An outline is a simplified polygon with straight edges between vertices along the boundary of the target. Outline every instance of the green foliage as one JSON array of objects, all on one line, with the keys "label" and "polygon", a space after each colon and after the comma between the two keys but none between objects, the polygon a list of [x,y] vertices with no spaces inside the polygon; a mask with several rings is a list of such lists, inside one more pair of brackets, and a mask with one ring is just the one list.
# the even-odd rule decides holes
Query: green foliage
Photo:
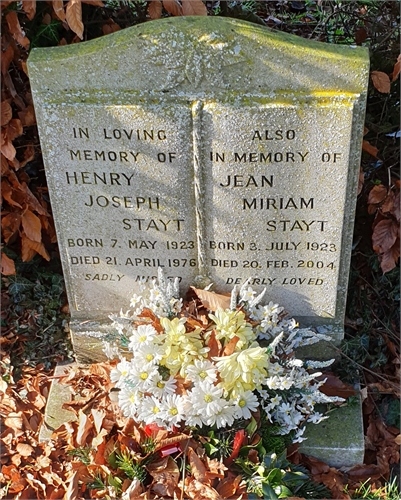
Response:
[{"label": "green foliage", "polygon": [[48,24],[41,24],[34,30],[30,30],[30,41],[31,39],[30,49],[40,47],[44,47],[57,46],[60,38],[59,34],[62,23],[58,19],[54,19]]},{"label": "green foliage", "polygon": [[75,457],[81,461],[84,465],[90,465],[91,461],[91,456],[90,456],[93,449],[91,446],[85,446],[83,447],[77,448],[67,451],[67,454],[71,456]]},{"label": "green foliage", "polygon": [[266,454],[261,463],[257,465],[247,459],[239,458],[234,462],[241,468],[246,480],[249,493],[249,498],[262,498],[270,500],[275,500],[292,496],[301,496],[312,499],[330,498],[330,492],[322,485],[318,485],[311,480],[307,472],[303,467],[292,464],[286,458],[286,453],[285,451],[279,455],[274,454]]},{"label": "green foliage", "polygon": [[98,475],[95,476],[91,482],[87,483],[86,487],[89,489],[99,489],[104,490],[106,487],[105,483],[103,482],[102,478],[99,473]]},{"label": "green foliage", "polygon": [[217,433],[215,438],[215,431],[210,431],[208,436],[209,440],[205,441],[203,445],[205,449],[207,454],[210,458],[214,458],[223,459],[229,457],[232,451],[232,439],[230,435],[223,436],[223,433]]},{"label": "green foliage", "polygon": [[41,260],[38,256],[28,263],[17,263],[17,274],[3,279],[3,284],[7,287],[10,301],[9,314],[6,320],[7,326],[12,328],[22,341],[21,345],[22,353],[18,350],[11,350],[12,364],[18,368],[22,361],[33,366],[39,363],[44,363],[46,369],[50,368],[53,358],[64,359],[70,357],[71,350],[64,327],[66,317],[59,311],[65,302],[65,294],[63,277],[60,270],[48,265],[45,267],[40,264]]},{"label": "green foliage", "polygon": [[[369,479],[363,483],[361,485],[352,495],[351,499],[358,499],[373,500],[377,499],[384,500],[400,500],[400,492],[396,476],[391,481],[382,487],[377,489],[373,490],[371,484],[369,484],[370,480]],[[347,492],[348,488],[345,488],[345,492]]]},{"label": "green foliage", "polygon": [[129,479],[137,479],[141,482],[145,481],[147,477],[147,472],[143,465],[142,465],[132,457],[129,453],[122,452],[116,454],[116,463],[119,469],[122,470]]},{"label": "green foliage", "polygon": [[267,453],[275,453],[278,455],[282,454],[287,447],[292,443],[294,436],[294,431],[286,435],[279,435],[278,433],[281,427],[273,425],[262,425],[262,426],[259,432],[261,436],[263,446]]}]

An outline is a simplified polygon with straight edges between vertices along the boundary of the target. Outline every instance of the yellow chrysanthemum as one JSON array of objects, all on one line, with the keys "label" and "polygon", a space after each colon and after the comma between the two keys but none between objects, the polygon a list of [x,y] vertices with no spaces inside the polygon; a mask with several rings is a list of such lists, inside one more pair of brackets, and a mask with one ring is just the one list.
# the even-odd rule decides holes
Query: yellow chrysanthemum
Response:
[{"label": "yellow chrysanthemum", "polygon": [[170,320],[166,318],[161,318],[160,321],[165,331],[166,335],[164,343],[165,353],[160,363],[165,366],[170,370],[171,375],[175,376],[180,371],[181,376],[184,376],[187,365],[192,364],[195,358],[202,358],[208,349],[203,346],[200,335],[200,330],[196,330],[192,332],[186,332],[185,324],[186,320],[185,318]]},{"label": "yellow chrysanthemum", "polygon": [[209,314],[209,317],[214,321],[215,325],[216,337],[220,340],[226,340],[227,342],[235,336],[239,337],[239,341],[235,349],[240,350],[247,346],[256,339],[256,333],[253,331],[252,326],[245,321],[245,314],[241,311],[233,311],[229,309],[224,310],[219,308],[215,313],[215,315]]},{"label": "yellow chrysanthemum", "polygon": [[255,342],[249,348],[242,351],[235,352],[229,356],[215,357],[212,359],[215,361],[221,377],[221,384],[224,389],[234,397],[240,393],[248,390],[252,391],[256,389],[260,389],[267,376],[267,371],[269,359],[266,349],[261,347]]}]

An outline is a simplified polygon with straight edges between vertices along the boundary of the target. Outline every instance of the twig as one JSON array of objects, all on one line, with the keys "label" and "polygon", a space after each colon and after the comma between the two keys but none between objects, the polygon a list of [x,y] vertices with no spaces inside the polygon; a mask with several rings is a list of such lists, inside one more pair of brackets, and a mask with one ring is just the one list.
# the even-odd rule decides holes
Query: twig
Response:
[{"label": "twig", "polygon": [[331,342],[332,347],[340,354],[346,358],[351,361],[360,368],[365,371],[366,371],[371,374],[388,383],[392,386],[397,387],[394,383],[390,381],[386,378],[371,370],[361,365],[351,358],[345,354],[337,347],[333,344]]}]

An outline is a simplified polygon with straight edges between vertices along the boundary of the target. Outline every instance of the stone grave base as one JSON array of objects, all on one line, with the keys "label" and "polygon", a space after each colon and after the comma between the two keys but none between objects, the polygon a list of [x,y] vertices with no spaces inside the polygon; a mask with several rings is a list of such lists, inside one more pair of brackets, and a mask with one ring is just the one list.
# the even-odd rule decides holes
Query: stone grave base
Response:
[{"label": "stone grave base", "polygon": [[[318,458],[333,467],[350,467],[354,465],[363,463],[364,453],[364,440],[361,401],[358,397],[357,403],[337,408],[330,413],[330,418],[317,425],[312,424],[307,427],[304,436],[309,438],[300,444],[300,452]],[[52,434],[61,424],[76,420],[75,415],[70,411],[61,408],[63,403],[71,400],[72,396],[69,386],[60,384],[56,378],[52,383],[45,411],[45,418],[40,433],[40,441],[50,440]],[[55,372],[56,377],[65,373],[69,367],[78,365],[75,363],[57,365]]]}]

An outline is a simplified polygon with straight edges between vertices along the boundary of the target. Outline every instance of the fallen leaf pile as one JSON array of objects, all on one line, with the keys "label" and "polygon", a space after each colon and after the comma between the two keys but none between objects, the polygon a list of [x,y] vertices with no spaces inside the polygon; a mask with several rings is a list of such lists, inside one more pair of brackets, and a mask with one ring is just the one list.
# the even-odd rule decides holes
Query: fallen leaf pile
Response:
[{"label": "fallen leaf pile", "polygon": [[400,182],[397,178],[388,188],[382,184],[377,185],[372,188],[368,197],[368,212],[375,215],[373,226],[372,242],[374,251],[378,254],[382,271],[385,273],[393,269],[396,265],[400,256]]},{"label": "fallen leaf pile", "polygon": [[[108,377],[114,363],[100,363],[87,366],[73,365],[65,375],[59,378],[59,382],[70,386],[72,399],[63,407],[74,412],[77,420],[65,423],[55,429],[49,442],[39,442],[39,434],[52,375],[44,372],[42,364],[34,368],[24,367],[21,380],[14,382],[9,358],[6,354],[2,363],[4,372],[0,387],[2,395],[0,409],[3,422],[1,440],[0,498],[22,500],[107,498],[111,491],[118,491],[122,500],[141,499],[175,499],[188,498],[196,500],[244,499],[248,498],[243,478],[233,466],[233,461],[244,442],[244,436],[236,434],[231,457],[223,462],[208,457],[200,441],[180,430],[169,431],[151,425],[144,428],[123,416],[113,396],[113,386]],[[314,481],[326,485],[335,499],[350,499],[353,492],[368,478],[377,489],[389,478],[390,470],[399,463],[400,432],[398,428],[386,425],[376,411],[375,395],[395,392],[395,380],[399,371],[399,355],[393,343],[395,357],[392,363],[395,369],[387,380],[369,382],[365,392],[364,411],[366,447],[365,463],[344,471],[331,467],[317,459],[300,454],[295,446],[291,446],[289,459],[296,464],[301,464],[309,470]],[[346,398],[355,392],[332,374],[328,374],[324,388],[327,394],[338,393]],[[140,481],[130,474],[131,466],[126,467],[117,461],[126,455],[136,458],[145,478]],[[192,301],[187,307],[197,308]],[[147,449],[150,439],[154,445]]]}]

